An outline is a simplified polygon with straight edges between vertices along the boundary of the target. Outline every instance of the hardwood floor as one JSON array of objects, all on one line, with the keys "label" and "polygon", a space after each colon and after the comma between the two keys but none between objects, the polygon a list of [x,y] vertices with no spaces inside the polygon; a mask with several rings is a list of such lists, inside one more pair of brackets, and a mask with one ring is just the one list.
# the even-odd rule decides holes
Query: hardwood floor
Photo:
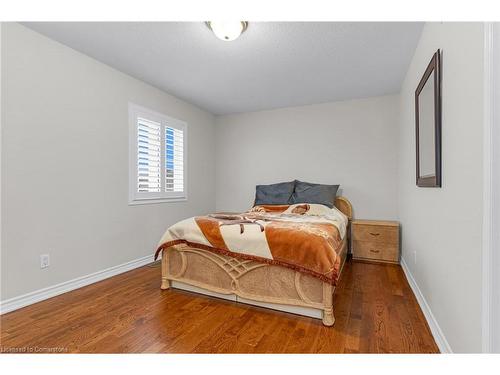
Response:
[{"label": "hardwood floor", "polygon": [[318,320],[236,303],[176,290],[160,291],[160,267],[146,266],[103,281],[1,316],[1,348],[3,352],[30,350],[37,352],[87,352],[110,353],[133,352],[198,353],[436,353],[438,350],[422,313],[400,267],[395,265],[388,265],[347,262],[333,301],[336,325],[327,328]]}]

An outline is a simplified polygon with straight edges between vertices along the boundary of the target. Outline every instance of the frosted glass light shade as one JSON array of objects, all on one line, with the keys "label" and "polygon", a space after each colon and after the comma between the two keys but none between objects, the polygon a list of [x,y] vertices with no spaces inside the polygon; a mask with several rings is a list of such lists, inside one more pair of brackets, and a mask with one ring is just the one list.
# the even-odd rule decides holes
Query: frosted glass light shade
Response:
[{"label": "frosted glass light shade", "polygon": [[231,41],[236,39],[247,29],[248,23],[244,21],[210,21],[206,23],[208,26],[218,38],[224,41]]}]

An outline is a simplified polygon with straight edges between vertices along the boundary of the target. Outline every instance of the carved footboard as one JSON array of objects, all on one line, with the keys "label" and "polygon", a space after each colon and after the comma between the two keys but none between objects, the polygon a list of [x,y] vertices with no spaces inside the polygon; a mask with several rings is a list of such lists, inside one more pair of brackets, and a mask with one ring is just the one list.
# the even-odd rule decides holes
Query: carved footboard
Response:
[{"label": "carved footboard", "polygon": [[[164,250],[162,256],[162,289],[169,289],[171,281],[179,282],[209,291],[225,295],[234,295],[243,299],[271,304],[279,309],[278,305],[291,306],[296,306],[321,310],[323,323],[328,326],[334,325],[333,304],[333,286],[309,275],[284,267],[259,263],[252,260],[241,260],[203,250],[192,248],[186,245],[177,245]],[[341,252],[342,266],[347,252],[347,241],[344,241]]]}]

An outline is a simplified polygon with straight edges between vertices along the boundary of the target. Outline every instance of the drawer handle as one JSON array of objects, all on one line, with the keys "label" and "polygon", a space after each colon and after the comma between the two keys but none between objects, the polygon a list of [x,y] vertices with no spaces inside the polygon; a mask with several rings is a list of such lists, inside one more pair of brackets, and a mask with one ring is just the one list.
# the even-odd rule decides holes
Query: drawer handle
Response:
[{"label": "drawer handle", "polygon": [[375,253],[379,253],[380,251],[381,250],[376,250],[370,249],[370,252]]},{"label": "drawer handle", "polygon": [[370,232],[371,235],[374,236],[378,236],[381,234],[379,233],[374,233]]}]

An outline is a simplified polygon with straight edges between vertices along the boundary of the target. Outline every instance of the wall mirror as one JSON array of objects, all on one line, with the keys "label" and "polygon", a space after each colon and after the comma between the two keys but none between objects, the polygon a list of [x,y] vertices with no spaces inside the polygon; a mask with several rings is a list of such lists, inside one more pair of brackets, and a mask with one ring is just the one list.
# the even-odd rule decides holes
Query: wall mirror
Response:
[{"label": "wall mirror", "polygon": [[416,143],[416,184],[420,187],[441,187],[441,63],[440,51],[438,50],[433,56],[415,92]]}]

